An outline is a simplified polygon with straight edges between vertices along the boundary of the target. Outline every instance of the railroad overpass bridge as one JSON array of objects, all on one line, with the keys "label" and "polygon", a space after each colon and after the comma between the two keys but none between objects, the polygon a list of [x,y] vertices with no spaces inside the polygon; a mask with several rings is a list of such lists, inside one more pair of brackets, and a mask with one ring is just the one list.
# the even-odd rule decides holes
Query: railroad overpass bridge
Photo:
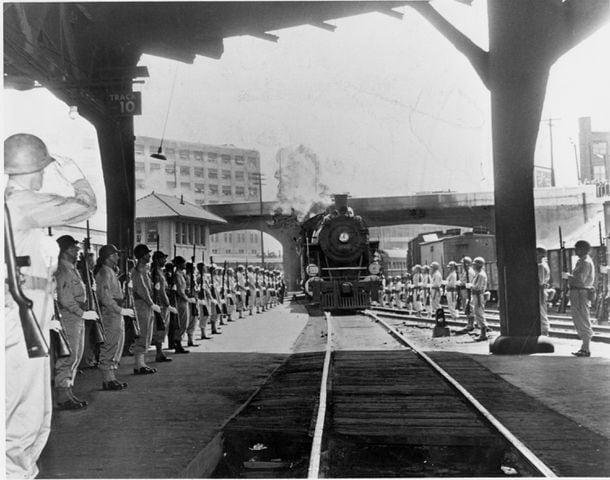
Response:
[{"label": "railroad overpass bridge", "polygon": [[[493,192],[456,193],[452,192],[384,197],[355,197],[348,200],[355,213],[361,216],[369,227],[415,224],[427,224],[470,227],[485,226],[493,233],[495,226]],[[598,197],[594,184],[575,187],[555,187],[535,189],[536,238],[549,248],[558,248],[558,225],[566,237],[603,213],[603,198]],[[227,224],[210,226],[210,233],[249,229],[262,230],[277,239],[282,244],[285,271],[288,278],[293,278],[298,272],[298,261],[294,247],[294,240],[299,232],[299,220],[295,214],[288,214],[276,200],[261,203],[206,204],[206,209],[227,220]]]}]

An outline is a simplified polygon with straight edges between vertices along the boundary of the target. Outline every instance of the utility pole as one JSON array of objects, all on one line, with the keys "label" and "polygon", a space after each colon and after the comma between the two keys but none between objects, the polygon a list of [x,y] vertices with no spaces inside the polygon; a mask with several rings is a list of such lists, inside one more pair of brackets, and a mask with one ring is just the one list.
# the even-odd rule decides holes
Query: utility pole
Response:
[{"label": "utility pole", "polygon": [[264,248],[263,229],[263,210],[262,187],[263,184],[262,181],[263,174],[259,172],[255,172],[254,175],[258,179],[259,195],[259,207],[260,221],[259,225],[260,233],[261,255],[261,267],[264,268],[265,256]]},{"label": "utility pole", "polygon": [[551,166],[551,186],[554,187],[556,186],[555,175],[554,161],[553,140],[552,129],[553,131],[553,120],[560,120],[556,118],[548,118],[550,119],[542,120],[547,122],[549,129],[550,156]]}]

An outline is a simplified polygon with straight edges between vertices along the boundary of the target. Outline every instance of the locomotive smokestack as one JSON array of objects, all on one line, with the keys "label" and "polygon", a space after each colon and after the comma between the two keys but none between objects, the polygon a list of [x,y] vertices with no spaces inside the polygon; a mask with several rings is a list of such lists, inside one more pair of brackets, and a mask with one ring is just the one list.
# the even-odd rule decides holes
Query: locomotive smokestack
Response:
[{"label": "locomotive smokestack", "polygon": [[338,211],[342,211],[342,209],[347,210],[348,200],[348,195],[346,194],[334,194],[335,209]]}]

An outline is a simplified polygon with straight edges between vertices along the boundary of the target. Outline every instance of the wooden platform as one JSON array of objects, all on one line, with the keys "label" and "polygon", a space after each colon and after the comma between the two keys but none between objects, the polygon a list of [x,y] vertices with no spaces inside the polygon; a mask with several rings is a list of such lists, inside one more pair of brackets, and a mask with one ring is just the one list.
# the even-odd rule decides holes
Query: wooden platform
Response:
[{"label": "wooden platform", "polygon": [[[610,440],[555,411],[495,374],[465,354],[450,352],[431,352],[430,356],[456,379],[472,394],[499,420],[508,428],[531,450],[559,476],[588,477],[610,477]],[[588,408],[586,404],[581,408]]]}]

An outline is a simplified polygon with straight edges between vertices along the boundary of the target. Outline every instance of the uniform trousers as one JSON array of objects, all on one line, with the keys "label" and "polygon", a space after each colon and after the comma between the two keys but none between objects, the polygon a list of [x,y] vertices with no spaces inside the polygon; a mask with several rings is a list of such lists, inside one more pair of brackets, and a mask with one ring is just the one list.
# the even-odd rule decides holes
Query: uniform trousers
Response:
[{"label": "uniform trousers", "polygon": [[79,364],[83,356],[85,341],[85,324],[84,320],[77,318],[65,318],[70,315],[63,314],[63,318],[62,327],[70,347],[71,353],[69,357],[63,357],[55,359],[55,377],[54,382],[56,387],[68,388],[73,386]]},{"label": "uniform trousers", "polygon": [[[460,290],[460,294],[462,307],[466,313],[466,306],[468,303],[469,297],[474,297],[470,294],[470,290],[466,288],[461,288]],[[470,312],[467,316],[467,317],[471,321],[474,315],[474,309],[472,308],[471,307]]]},{"label": "uniform trousers", "polygon": [[174,337],[174,341],[180,341],[185,333],[188,325],[189,313],[189,305],[187,301],[181,298],[177,298],[176,303],[176,308],[178,312],[178,327],[175,332]]},{"label": "uniform trousers", "polygon": [[104,327],[106,340],[100,347],[100,362],[99,366],[100,370],[117,370],[120,360],[125,340],[125,329],[123,317],[119,314],[106,311],[102,306],[102,322]]},{"label": "uniform trousers", "polygon": [[539,287],[540,321],[540,334],[547,336],[549,335],[549,321],[547,309],[548,295],[545,287]]},{"label": "uniform trousers", "polygon": [[198,326],[199,322],[199,317],[200,313],[199,309],[196,305],[192,304],[188,304],[187,308],[189,312],[188,323],[186,330],[187,335],[193,335]]},{"label": "uniform trousers", "polygon": [[589,315],[588,298],[587,290],[581,289],[572,289],[569,290],[570,302],[570,308],[572,315],[572,319],[580,339],[583,340],[590,340],[593,336],[594,333],[592,329]]},{"label": "uniform trousers", "polygon": [[456,307],[457,303],[457,292],[454,290],[449,291],[449,289],[446,294],[447,298],[448,309],[451,317],[453,319],[457,319],[459,316],[459,314]]},{"label": "uniform trousers", "polygon": [[134,350],[135,355],[147,353],[152,337],[152,328],[153,312],[151,307],[147,303],[142,300],[136,299],[134,303],[138,324],[140,331],[140,335],[135,339]]},{"label": "uniform trousers", "polygon": [[159,328],[162,325],[157,325],[156,321],[153,321],[153,328],[152,342],[155,344],[159,343],[160,345],[164,342],[169,326],[170,317],[170,313],[167,307],[162,306],[160,316],[161,314],[163,329]]},{"label": "uniform trousers", "polygon": [[431,305],[431,313],[433,317],[435,315],[437,310],[441,307],[441,294],[440,289],[434,288],[432,288],[431,291],[430,303]]},{"label": "uniform trousers", "polygon": [[473,293],[471,296],[472,302],[472,309],[475,320],[478,326],[482,329],[487,327],[484,310],[485,304],[484,293],[476,294]]},{"label": "uniform trousers", "polygon": [[[46,443],[50,432],[52,411],[51,373],[49,357],[28,358],[23,330],[21,325],[18,307],[6,292],[4,319],[5,327],[5,437],[6,478],[34,478],[38,473],[37,461]],[[51,296],[43,290],[27,290],[24,294],[33,301],[36,317],[41,322],[44,337],[49,346],[49,335],[44,320],[52,311]],[[46,315],[42,315],[42,310],[46,310]],[[46,309],[43,304],[46,300]]]}]

